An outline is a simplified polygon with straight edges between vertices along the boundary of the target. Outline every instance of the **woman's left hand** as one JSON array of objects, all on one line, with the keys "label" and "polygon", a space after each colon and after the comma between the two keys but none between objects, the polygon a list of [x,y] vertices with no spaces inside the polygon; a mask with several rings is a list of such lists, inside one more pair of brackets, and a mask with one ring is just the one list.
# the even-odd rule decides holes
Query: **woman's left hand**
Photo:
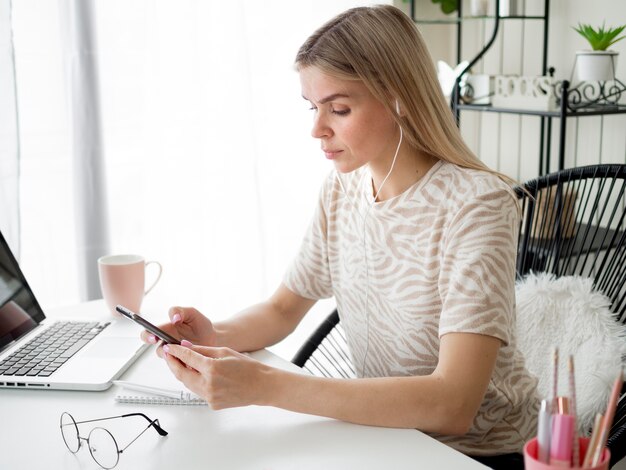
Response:
[{"label": "woman's left hand", "polygon": [[183,341],[181,346],[171,344],[163,346],[164,356],[167,364],[177,379],[183,383],[188,389],[205,399],[214,410],[249,405],[263,405],[267,400],[269,389],[269,373],[274,369],[245,355],[228,348],[218,347],[195,346],[187,341]]}]

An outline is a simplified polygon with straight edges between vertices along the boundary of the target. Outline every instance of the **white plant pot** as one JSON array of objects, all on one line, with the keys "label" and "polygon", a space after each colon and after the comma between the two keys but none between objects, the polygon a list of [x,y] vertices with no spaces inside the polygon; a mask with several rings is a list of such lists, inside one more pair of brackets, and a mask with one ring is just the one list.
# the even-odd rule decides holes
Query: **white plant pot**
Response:
[{"label": "white plant pot", "polygon": [[478,17],[485,16],[488,14],[489,6],[489,0],[471,0],[470,5],[470,10],[471,16]]},{"label": "white plant pot", "polygon": [[616,70],[618,53],[616,51],[609,50],[605,51],[576,51],[576,72],[577,76],[580,81],[605,81],[614,79]]}]

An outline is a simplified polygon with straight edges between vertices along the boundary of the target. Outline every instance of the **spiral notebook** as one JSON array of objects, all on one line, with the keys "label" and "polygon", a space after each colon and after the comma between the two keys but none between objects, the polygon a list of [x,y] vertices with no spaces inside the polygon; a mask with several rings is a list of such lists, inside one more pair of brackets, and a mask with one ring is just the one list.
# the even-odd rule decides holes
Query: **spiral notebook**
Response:
[{"label": "spiral notebook", "polygon": [[134,383],[126,381],[114,381],[113,383],[122,389],[115,397],[115,401],[119,403],[123,403],[153,405],[207,405],[206,401],[200,397],[189,392],[180,390],[166,389],[149,385]]},{"label": "spiral notebook", "polygon": [[119,394],[115,396],[115,401],[119,403],[139,404],[150,405],[207,405],[206,401],[200,398],[195,398],[193,397],[180,399],[168,397],[144,394],[140,394],[134,391],[133,394]]}]

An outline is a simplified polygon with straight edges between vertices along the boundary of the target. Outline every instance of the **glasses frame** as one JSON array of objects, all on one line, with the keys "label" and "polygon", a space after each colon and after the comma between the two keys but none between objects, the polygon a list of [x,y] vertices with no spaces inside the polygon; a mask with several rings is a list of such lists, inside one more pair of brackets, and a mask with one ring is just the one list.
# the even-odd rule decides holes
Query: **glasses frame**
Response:
[{"label": "glasses frame", "polygon": [[[95,419],[80,421],[76,421],[72,415],[68,412],[63,412],[60,417],[59,422],[59,426],[63,441],[68,449],[73,454],[77,454],[80,450],[84,441],[89,449],[91,456],[96,463],[102,468],[109,470],[115,467],[119,462],[119,456],[144,433],[150,428],[154,428],[159,435],[164,436],[169,434],[160,425],[158,419],[153,420],[142,413],[132,413],[121,415]],[[113,434],[105,428],[100,427],[96,427],[91,430],[86,438],[81,436],[78,429],[78,424],[83,424],[115,419],[122,418],[133,417],[140,416],[146,419],[149,423],[147,427],[143,429],[140,433],[121,449]],[[105,466],[99,462],[93,454],[92,448],[89,444],[89,440],[93,432],[99,429],[108,433],[114,442],[116,450],[116,458],[115,463],[111,466]],[[74,451],[67,442],[63,429],[63,419],[66,414],[70,418],[75,428],[78,444],[78,448]],[[72,426],[71,422],[64,425],[67,426]]]}]

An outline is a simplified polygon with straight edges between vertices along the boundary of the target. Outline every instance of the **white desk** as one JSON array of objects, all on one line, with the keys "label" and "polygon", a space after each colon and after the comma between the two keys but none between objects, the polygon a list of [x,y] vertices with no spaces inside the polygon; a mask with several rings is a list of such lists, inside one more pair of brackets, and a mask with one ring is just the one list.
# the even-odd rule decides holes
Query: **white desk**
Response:
[{"label": "white desk", "polygon": [[[120,456],[117,469],[316,469],[397,469],[436,468],[477,469],[486,467],[418,431],[363,426],[266,407],[249,407],[215,411],[206,406],[167,406],[124,404],[113,401],[118,389],[113,387],[103,392],[49,391],[0,389],[0,469],[7,470],[48,468],[53,469],[99,469],[84,445],[75,456],[68,451],[60,437],[59,418],[62,411],[69,411],[77,421],[141,411],[153,419],[157,418],[169,435],[163,438],[150,428]],[[175,383],[165,364],[156,356],[151,348],[123,375],[123,379],[168,386]],[[109,429],[123,447],[146,425],[142,418],[126,418],[96,424]],[[96,316],[107,317],[103,305],[99,300],[64,310],[63,314],[90,311]],[[259,351],[253,356],[272,365],[288,369],[297,367],[267,351]],[[91,424],[78,426],[82,436],[87,436]]]}]

